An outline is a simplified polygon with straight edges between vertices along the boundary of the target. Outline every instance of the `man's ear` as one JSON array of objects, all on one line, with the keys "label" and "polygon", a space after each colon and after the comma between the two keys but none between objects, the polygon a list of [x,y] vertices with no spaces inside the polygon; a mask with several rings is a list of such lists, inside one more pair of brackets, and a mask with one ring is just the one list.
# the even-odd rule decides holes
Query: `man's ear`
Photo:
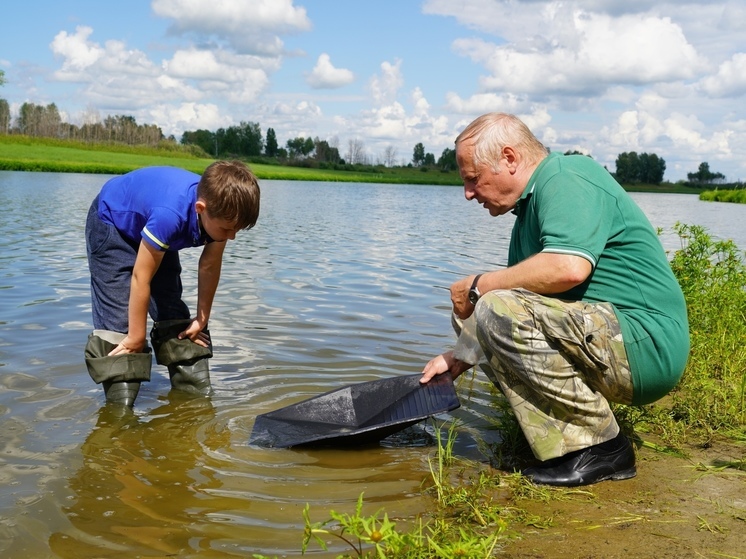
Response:
[{"label": "man's ear", "polygon": [[195,203],[195,209],[198,214],[204,213],[206,209],[206,205],[204,201],[200,199],[198,199]]},{"label": "man's ear", "polygon": [[518,154],[514,148],[508,145],[503,148],[502,152],[507,163],[507,167],[511,173],[515,173],[518,167],[519,159]]}]

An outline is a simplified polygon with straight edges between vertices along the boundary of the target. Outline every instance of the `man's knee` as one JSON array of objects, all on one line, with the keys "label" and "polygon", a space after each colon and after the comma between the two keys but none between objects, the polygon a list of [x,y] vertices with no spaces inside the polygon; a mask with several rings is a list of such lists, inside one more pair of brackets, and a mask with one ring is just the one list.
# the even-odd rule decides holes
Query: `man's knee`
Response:
[{"label": "man's knee", "polygon": [[477,324],[482,324],[488,322],[496,317],[505,317],[513,320],[517,320],[521,321],[530,314],[527,309],[526,299],[521,290],[497,290],[486,293],[478,302],[475,307],[474,313]]}]

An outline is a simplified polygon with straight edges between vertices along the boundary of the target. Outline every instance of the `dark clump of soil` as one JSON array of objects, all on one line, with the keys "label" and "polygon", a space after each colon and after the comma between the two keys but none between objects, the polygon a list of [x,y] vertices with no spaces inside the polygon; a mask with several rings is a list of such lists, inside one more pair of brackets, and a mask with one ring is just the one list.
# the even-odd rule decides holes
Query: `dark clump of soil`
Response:
[{"label": "dark clump of soil", "polygon": [[724,443],[716,443],[706,449],[687,449],[687,458],[671,456],[645,447],[638,450],[638,472],[635,478],[619,482],[609,481],[575,490],[561,490],[557,499],[542,501],[523,499],[517,504],[528,512],[549,521],[546,528],[523,527],[519,538],[508,543],[497,556],[507,559],[626,559],[634,558],[677,559],[699,558],[725,559],[746,559],[746,472],[732,465],[744,467],[745,447]]}]

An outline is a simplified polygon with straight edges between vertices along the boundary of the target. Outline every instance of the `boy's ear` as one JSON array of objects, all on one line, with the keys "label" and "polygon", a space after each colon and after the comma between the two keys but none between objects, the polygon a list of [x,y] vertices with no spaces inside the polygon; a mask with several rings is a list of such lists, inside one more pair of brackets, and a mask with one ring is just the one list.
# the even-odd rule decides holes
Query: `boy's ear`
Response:
[{"label": "boy's ear", "polygon": [[198,214],[199,214],[203,213],[206,209],[206,205],[204,201],[200,199],[195,202],[195,209]]}]

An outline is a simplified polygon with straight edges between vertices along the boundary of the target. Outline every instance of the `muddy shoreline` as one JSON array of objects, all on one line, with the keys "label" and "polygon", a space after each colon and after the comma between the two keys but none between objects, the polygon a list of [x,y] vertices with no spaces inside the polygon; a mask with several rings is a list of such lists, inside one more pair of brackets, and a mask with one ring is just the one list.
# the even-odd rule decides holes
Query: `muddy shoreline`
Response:
[{"label": "muddy shoreline", "polygon": [[671,456],[645,447],[638,450],[638,475],[633,479],[617,482],[605,482],[590,486],[578,493],[560,489],[555,499],[545,502],[522,499],[515,504],[531,514],[550,520],[548,528],[523,527],[519,529],[520,536],[506,545],[497,556],[507,559],[607,559],[650,558],[660,559],[717,558],[746,559],[746,472],[733,468],[723,468],[721,464],[745,459],[745,447],[726,442],[719,442],[706,449],[686,448],[687,458]]}]

